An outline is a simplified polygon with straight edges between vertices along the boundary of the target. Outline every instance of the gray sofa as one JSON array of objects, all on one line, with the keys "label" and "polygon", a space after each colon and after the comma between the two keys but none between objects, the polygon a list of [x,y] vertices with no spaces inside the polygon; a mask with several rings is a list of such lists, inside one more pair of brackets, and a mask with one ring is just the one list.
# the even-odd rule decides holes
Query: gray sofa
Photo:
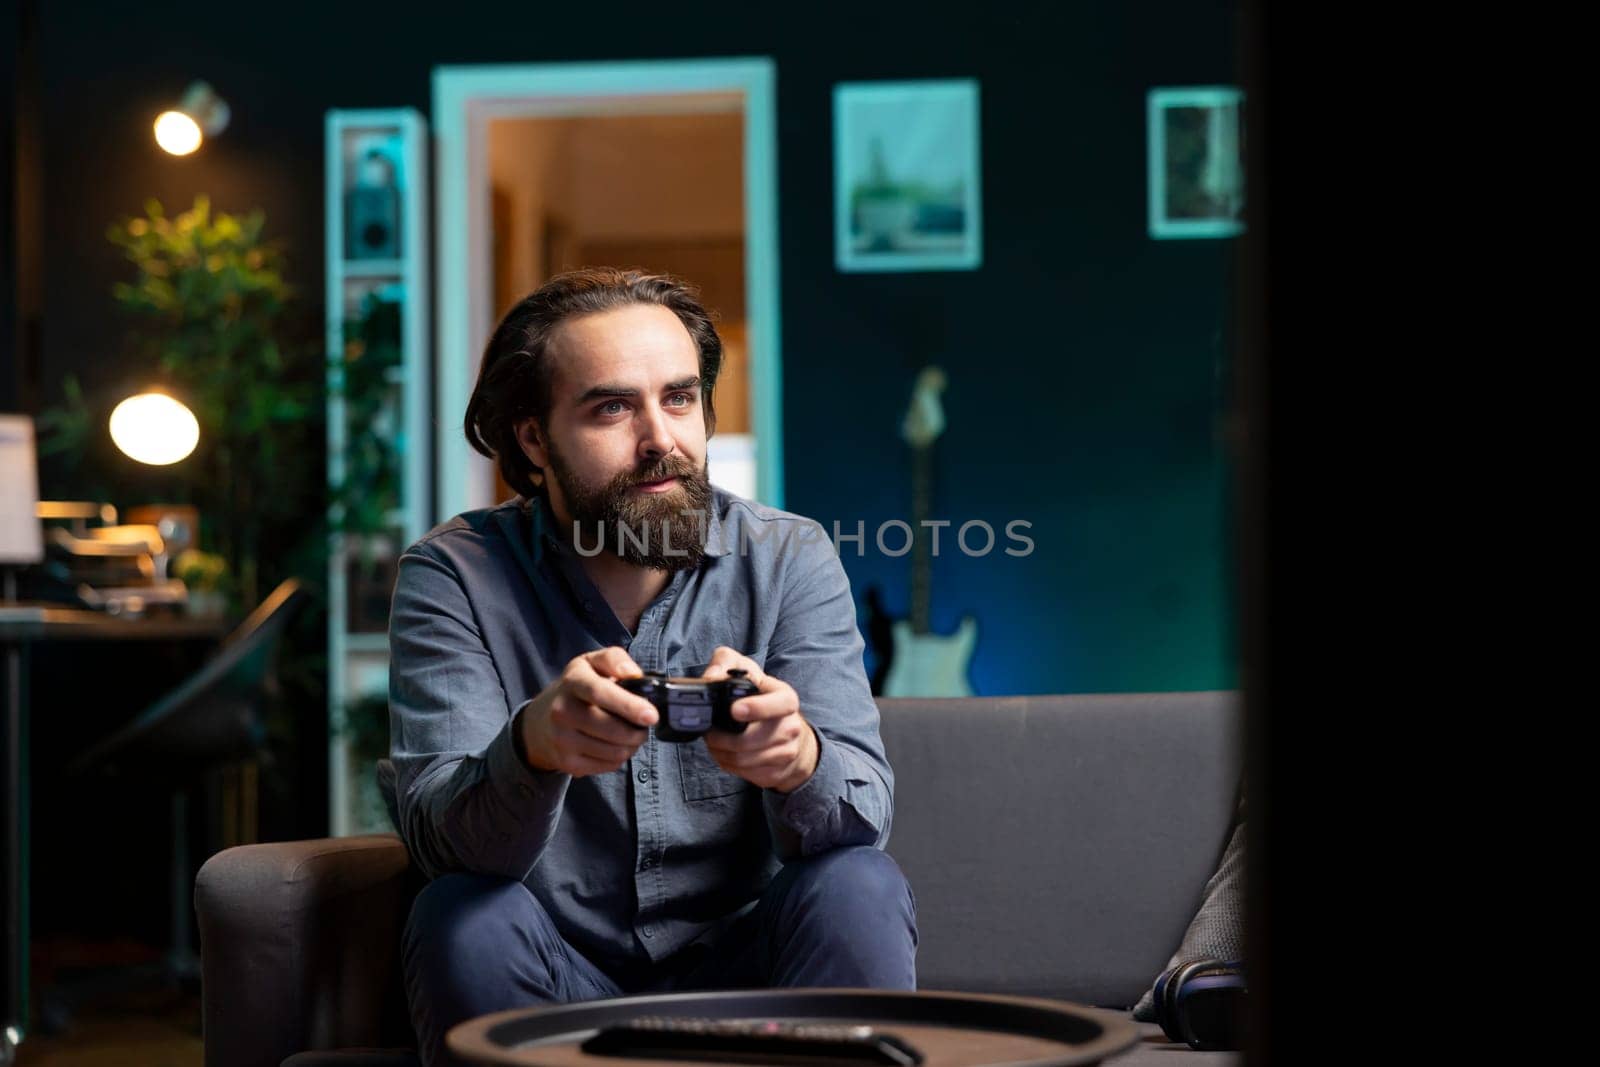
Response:
[{"label": "gray sofa", "polygon": [[[889,849],[909,878],[917,899],[920,936],[918,975],[921,988],[1043,996],[1126,1011],[1150,985],[1182,938],[1226,842],[1240,778],[1241,724],[1234,694],[1217,692],[880,701],[883,737],[897,777],[895,818]],[[215,855],[202,868],[195,887],[202,941],[205,1050],[207,1067],[307,1067],[311,1064],[416,1064],[397,960],[400,932],[420,879],[396,836],[375,836],[242,846]],[[1140,1045],[1113,1061],[1120,1066],[1237,1063],[1236,1054],[1196,1052],[1168,1043],[1157,1028],[1144,1024]]]}]

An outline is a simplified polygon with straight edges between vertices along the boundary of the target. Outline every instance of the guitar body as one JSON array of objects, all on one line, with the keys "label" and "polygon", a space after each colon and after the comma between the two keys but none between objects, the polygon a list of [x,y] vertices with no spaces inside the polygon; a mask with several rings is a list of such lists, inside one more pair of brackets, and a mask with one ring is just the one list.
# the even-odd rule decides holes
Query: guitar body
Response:
[{"label": "guitar body", "polygon": [[911,600],[910,618],[888,622],[878,589],[868,590],[868,632],[880,664],[873,677],[874,693],[891,697],[961,697],[974,695],[967,677],[977,637],[977,618],[964,615],[954,635],[932,634],[929,627],[932,556],[926,524],[932,509],[932,446],[946,424],[939,397],[947,382],[942,369],[927,366],[918,376],[909,408],[902,419],[901,435],[914,452],[912,503],[913,525]]},{"label": "guitar body", "polygon": [[978,632],[977,620],[970,615],[963,617],[954,634],[916,633],[908,620],[893,623],[893,657],[883,688],[883,695],[891,697],[961,697],[974,695],[967,678]]}]

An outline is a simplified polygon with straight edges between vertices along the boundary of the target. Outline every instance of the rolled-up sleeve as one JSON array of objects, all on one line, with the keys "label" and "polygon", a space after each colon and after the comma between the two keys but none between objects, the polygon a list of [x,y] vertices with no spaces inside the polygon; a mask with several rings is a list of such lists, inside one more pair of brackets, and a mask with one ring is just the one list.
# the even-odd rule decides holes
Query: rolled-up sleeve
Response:
[{"label": "rolled-up sleeve", "polygon": [[893,778],[879,733],[879,717],[863,665],[863,647],[848,579],[825,530],[811,522],[804,533],[788,539],[784,551],[788,557],[782,605],[764,666],[765,672],[790,684],[798,694],[801,713],[814,729],[819,743],[818,764],[809,780],[789,794],[767,791],[763,800],[776,851],[782,860],[805,857],[836,847],[856,845],[886,847],[892,822]]},{"label": "rolled-up sleeve", "polygon": [[452,871],[487,873],[525,880],[555,831],[570,777],[529,768],[515,750],[512,729],[515,713],[483,639],[459,576],[448,561],[431,553],[425,541],[402,556],[390,617],[390,704],[391,756],[396,768],[400,831],[414,859],[430,878]]}]

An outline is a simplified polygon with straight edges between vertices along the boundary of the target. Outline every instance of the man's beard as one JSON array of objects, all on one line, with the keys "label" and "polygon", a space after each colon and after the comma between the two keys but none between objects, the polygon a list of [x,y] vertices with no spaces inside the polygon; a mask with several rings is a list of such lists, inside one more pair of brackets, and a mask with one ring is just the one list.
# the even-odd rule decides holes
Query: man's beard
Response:
[{"label": "man's beard", "polygon": [[[698,469],[682,456],[668,456],[621,474],[600,487],[584,482],[553,446],[548,448],[550,473],[562,491],[574,523],[573,542],[587,556],[604,547],[634,565],[671,572],[696,567],[703,561],[712,491],[705,467]],[[631,491],[637,485],[671,477],[678,478],[678,484],[666,492],[650,493]]]}]

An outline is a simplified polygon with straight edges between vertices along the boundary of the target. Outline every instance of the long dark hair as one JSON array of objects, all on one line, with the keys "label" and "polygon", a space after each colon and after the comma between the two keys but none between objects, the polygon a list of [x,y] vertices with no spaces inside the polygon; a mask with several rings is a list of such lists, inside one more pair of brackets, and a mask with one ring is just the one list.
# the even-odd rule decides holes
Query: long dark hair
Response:
[{"label": "long dark hair", "polygon": [[708,436],[715,430],[713,389],[722,364],[723,348],[710,314],[700,302],[697,288],[669,275],[611,268],[587,268],[557,275],[513,307],[498,324],[485,349],[476,386],[467,407],[464,428],[468,441],[476,451],[494,460],[506,485],[527,498],[537,494],[545,473],[523,453],[516,436],[516,425],[531,416],[546,428],[552,402],[551,387],[553,375],[546,349],[556,327],[568,318],[640,304],[662,305],[675,313],[697,345],[703,412]]}]

